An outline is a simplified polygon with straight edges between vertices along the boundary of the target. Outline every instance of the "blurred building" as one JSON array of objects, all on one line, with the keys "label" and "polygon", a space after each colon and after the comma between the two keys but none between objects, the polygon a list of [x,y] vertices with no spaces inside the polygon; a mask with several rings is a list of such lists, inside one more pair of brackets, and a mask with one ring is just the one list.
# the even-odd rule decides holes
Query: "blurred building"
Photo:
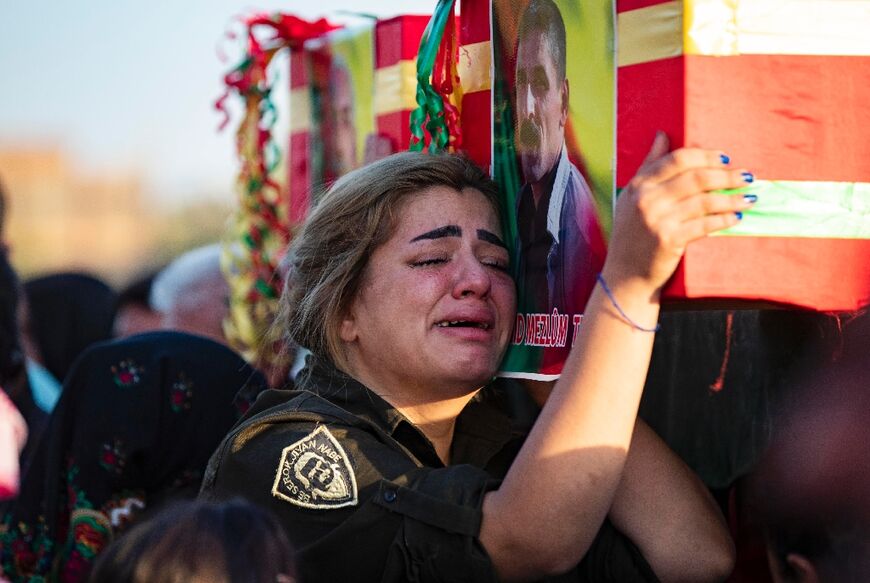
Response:
[{"label": "blurred building", "polygon": [[23,275],[52,270],[86,269],[115,282],[120,281],[146,263],[156,237],[157,217],[143,198],[140,178],[132,173],[88,175],[80,171],[61,148],[49,146],[0,146],[0,176],[8,196],[7,239],[12,249],[12,262]]}]

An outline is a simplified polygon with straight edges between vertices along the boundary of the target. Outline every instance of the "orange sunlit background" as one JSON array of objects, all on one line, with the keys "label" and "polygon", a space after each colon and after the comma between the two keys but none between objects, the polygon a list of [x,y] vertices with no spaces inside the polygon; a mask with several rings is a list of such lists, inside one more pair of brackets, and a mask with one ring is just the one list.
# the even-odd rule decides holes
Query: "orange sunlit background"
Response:
[{"label": "orange sunlit background", "polygon": [[[7,205],[3,239],[10,247],[12,263],[22,278],[57,270],[86,270],[117,286],[148,269],[164,264],[184,250],[222,238],[236,202],[234,129],[240,114],[239,104],[229,103],[233,122],[221,134],[216,130],[223,117],[212,106],[223,90],[222,77],[241,54],[239,40],[226,39],[224,34],[238,24],[234,18],[254,12],[288,12],[304,18],[326,17],[339,24],[353,25],[369,18],[359,15],[360,5],[352,0],[324,0],[315,6],[295,0],[192,0],[188,2],[95,0],[84,7],[55,0],[37,0],[25,3],[5,3],[0,9],[0,68],[4,90],[0,92],[0,183],[4,187]],[[365,5],[365,13],[386,18],[401,12],[430,12],[435,0],[410,0],[399,4],[382,0],[370,0]],[[279,141],[286,133],[286,94],[273,96],[282,116],[274,134]],[[287,61],[276,60],[280,78],[288,79]]]},{"label": "orange sunlit background", "polygon": [[134,170],[88,172],[77,165],[74,157],[59,146],[22,144],[0,146],[0,171],[7,199],[6,240],[10,243],[12,260],[24,278],[38,272],[75,269],[94,272],[117,284],[145,268],[158,266],[183,250],[221,237],[231,201],[211,197],[175,207],[156,206],[146,196],[141,173]]}]

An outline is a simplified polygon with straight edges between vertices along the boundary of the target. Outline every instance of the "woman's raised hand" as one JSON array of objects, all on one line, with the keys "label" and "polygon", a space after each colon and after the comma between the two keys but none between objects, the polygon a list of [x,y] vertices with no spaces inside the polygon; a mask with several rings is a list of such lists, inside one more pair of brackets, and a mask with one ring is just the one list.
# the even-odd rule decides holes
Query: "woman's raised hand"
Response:
[{"label": "woman's raised hand", "polygon": [[728,158],[718,151],[690,148],[679,149],[668,154],[668,140],[663,132],[659,132],[647,157],[635,176],[619,196],[615,210],[613,231],[604,271],[607,282],[635,281],[647,285],[651,291],[658,292],[674,272],[689,242],[739,223],[743,211],[751,207],[755,196],[727,195],[711,191],[746,187],[754,178],[747,171],[728,167]]}]

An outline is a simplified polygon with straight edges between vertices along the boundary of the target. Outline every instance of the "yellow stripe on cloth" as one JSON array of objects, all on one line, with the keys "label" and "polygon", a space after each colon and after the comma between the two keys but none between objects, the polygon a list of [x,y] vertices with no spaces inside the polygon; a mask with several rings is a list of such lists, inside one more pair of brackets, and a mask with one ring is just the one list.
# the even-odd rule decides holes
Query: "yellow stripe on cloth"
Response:
[{"label": "yellow stripe on cloth", "polygon": [[620,67],[683,55],[683,3],[679,0],[674,1],[620,13],[617,22],[617,62]]},{"label": "yellow stripe on cloth", "polygon": [[459,46],[458,72],[460,79],[462,90],[464,94],[491,89],[492,67],[491,41],[482,42]]},{"label": "yellow stripe on cloth", "polygon": [[383,115],[406,110],[411,110],[417,107],[415,96],[417,83],[416,78],[416,60],[402,60],[393,65],[375,70],[374,89],[375,97],[374,101],[375,115]]},{"label": "yellow stripe on cloth", "polygon": [[624,66],[654,61],[686,54],[714,56],[733,56],[744,54],[820,55],[829,56],[870,56],[870,0],[676,0],[618,14],[618,66]]},{"label": "yellow stripe on cloth", "polygon": [[311,99],[310,90],[307,86],[291,90],[290,95],[290,113],[289,117],[290,133],[295,133],[308,131],[312,128],[311,111]]},{"label": "yellow stripe on cloth", "polygon": [[865,56],[870,54],[870,0],[686,0],[685,54],[728,56],[743,54],[767,54],[845,56]]},{"label": "yellow stripe on cloth", "polygon": [[[375,115],[383,115],[403,111],[412,110],[417,107],[416,96],[417,83],[416,60],[402,60],[395,64],[375,70]],[[490,89],[492,70],[491,45],[489,41],[460,46],[457,67],[463,94]]]}]

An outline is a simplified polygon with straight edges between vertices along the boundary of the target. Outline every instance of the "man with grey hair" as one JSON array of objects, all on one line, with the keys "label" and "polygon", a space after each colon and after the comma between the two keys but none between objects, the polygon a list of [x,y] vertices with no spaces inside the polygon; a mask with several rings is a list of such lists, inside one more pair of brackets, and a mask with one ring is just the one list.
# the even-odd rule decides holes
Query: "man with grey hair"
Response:
[{"label": "man with grey hair", "polygon": [[207,337],[227,345],[227,340],[223,331],[223,321],[228,316],[229,294],[229,287],[220,267],[221,244],[213,244],[194,249],[185,253],[174,260],[157,275],[152,285],[149,303],[153,309],[161,315],[161,328],[172,329]]}]

